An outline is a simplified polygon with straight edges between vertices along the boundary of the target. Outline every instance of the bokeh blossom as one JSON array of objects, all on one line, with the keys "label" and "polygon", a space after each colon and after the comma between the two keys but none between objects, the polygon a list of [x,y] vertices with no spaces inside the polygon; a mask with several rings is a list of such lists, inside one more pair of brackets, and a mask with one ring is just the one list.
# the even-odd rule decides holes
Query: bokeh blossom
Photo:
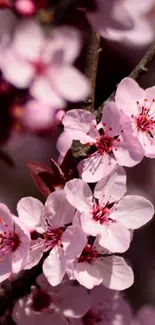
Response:
[{"label": "bokeh blossom", "polygon": [[78,30],[64,26],[56,29],[49,35],[45,37],[42,27],[32,19],[29,19],[20,21],[13,35],[11,42],[5,50],[1,52],[2,59],[0,65],[4,78],[9,82],[18,88],[25,88],[29,87],[30,93],[33,97],[56,108],[64,108],[66,100],[75,102],[85,99],[88,95],[90,91],[90,86],[88,81],[84,75],[74,67],[72,65],[80,52],[81,46],[81,37]]},{"label": "bokeh blossom", "polygon": [[90,294],[91,302],[91,307],[85,315],[80,319],[71,319],[70,324],[73,325],[98,325],[96,324],[103,325],[130,325],[131,323],[132,317],[132,313],[130,305],[123,299],[123,297],[119,292],[112,290],[107,289],[101,285],[91,290]]},{"label": "bokeh blossom", "polygon": [[74,284],[70,281],[63,281],[63,283],[55,288],[52,288],[47,281],[45,277],[41,274],[36,280],[37,284],[40,288],[32,286],[31,293],[23,298],[19,299],[15,304],[13,311],[13,318],[17,325],[41,325],[44,323],[47,325],[55,324],[56,325],[68,325],[67,319],[78,318],[82,317],[86,313],[90,307],[90,299],[88,294],[86,290],[82,287],[72,285]]},{"label": "bokeh blossom", "polygon": [[129,229],[136,229],[142,226],[149,221],[153,217],[154,211],[153,205],[149,201],[142,197],[134,195],[129,195],[123,196],[126,192],[126,175],[123,167],[118,166],[114,170],[108,177],[104,178],[97,183],[92,194],[90,187],[82,180],[78,179],[74,179],[66,183],[65,190],[68,201],[76,208],[79,213],[74,217],[74,224],[78,225],[79,223],[86,235],[98,236],[99,244],[112,252],[125,252],[129,247],[132,236]]}]

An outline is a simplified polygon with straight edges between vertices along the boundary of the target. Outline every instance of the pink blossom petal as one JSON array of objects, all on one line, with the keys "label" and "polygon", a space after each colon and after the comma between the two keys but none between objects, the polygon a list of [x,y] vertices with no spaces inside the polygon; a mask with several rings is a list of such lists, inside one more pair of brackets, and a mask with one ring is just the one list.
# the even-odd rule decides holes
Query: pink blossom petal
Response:
[{"label": "pink blossom petal", "polygon": [[109,176],[104,178],[97,183],[94,190],[94,197],[98,199],[99,199],[100,202],[104,202],[105,204],[108,202],[110,203],[115,202],[119,200],[123,197],[126,192],[127,188],[126,187],[126,173],[123,167],[119,166],[116,166]]},{"label": "pink blossom petal", "polygon": [[145,94],[144,90],[138,86],[137,82],[130,78],[124,78],[120,83],[117,88],[115,99],[116,104],[118,108],[123,110],[128,116],[135,115],[137,115],[138,111],[137,101],[142,100],[140,99],[144,98]]},{"label": "pink blossom petal", "polygon": [[0,260],[0,283],[7,279],[10,276],[12,268],[12,256],[9,254],[7,254],[2,260],[1,262]]},{"label": "pink blossom petal", "polygon": [[27,227],[30,231],[35,230],[40,231],[38,232],[42,232],[45,230],[40,226],[42,211],[43,213],[43,204],[39,200],[32,197],[25,197],[20,200],[17,205],[17,213],[18,211],[19,218]]},{"label": "pink blossom petal", "polygon": [[53,31],[51,38],[51,49],[54,59],[56,59],[57,61],[59,51],[61,54],[62,52],[62,62],[61,62],[69,64],[73,63],[80,53],[81,49],[82,42],[82,38],[80,33],[79,30],[73,27],[73,25],[71,29],[69,26],[61,26]]},{"label": "pink blossom petal", "polygon": [[107,234],[105,227],[98,222],[96,222],[93,218],[92,213],[88,211],[86,211],[79,216],[76,215],[76,218],[74,222],[80,221],[80,224],[84,232],[88,235],[96,236],[100,233],[104,231],[105,231],[105,237]]},{"label": "pink blossom petal", "polygon": [[132,167],[136,165],[143,159],[144,155],[144,151],[138,139],[130,134],[124,133],[120,138],[120,142],[116,142],[115,144],[115,148],[113,151],[113,153],[119,165],[127,166],[128,167]]},{"label": "pink blossom petal", "polygon": [[79,256],[80,256],[83,250],[87,243],[87,237],[80,227],[76,226],[69,226],[65,231],[62,236],[62,239],[61,239],[63,246],[64,251],[67,258],[68,259],[74,259]]},{"label": "pink blossom petal", "polygon": [[65,274],[66,268],[66,263],[63,250],[61,247],[55,246],[51,251],[47,258],[44,260],[43,267],[43,272],[49,282],[52,286],[57,286],[62,280]]},{"label": "pink blossom petal", "polygon": [[32,60],[39,59],[41,48],[42,48],[44,39],[43,30],[40,25],[36,23],[33,19],[27,19],[23,20],[19,23],[14,36],[13,43],[13,50],[23,57],[27,59]]},{"label": "pink blossom petal", "polygon": [[28,253],[30,246],[30,235],[24,224],[23,224],[19,218],[15,217],[13,217],[14,222],[15,226],[15,232],[18,236],[20,241],[19,245],[13,253],[12,256],[12,271],[13,273],[17,273],[24,268],[25,263],[28,255]]},{"label": "pink blossom petal", "polygon": [[[99,244],[110,251],[116,253],[120,253],[124,252],[128,249],[130,245],[131,239],[130,231],[121,224],[122,223],[116,222],[112,223],[107,226],[106,232],[104,231],[100,233],[99,234],[98,236]],[[104,224],[103,227],[104,229]]]},{"label": "pink blossom petal", "polygon": [[155,103],[152,103],[153,99],[155,99],[155,86],[148,88],[145,90],[145,95],[146,99],[149,99],[147,100],[151,102],[151,109],[153,104],[154,109],[155,107]]},{"label": "pink blossom petal", "polygon": [[108,288],[116,290],[124,290],[129,287],[133,284],[134,278],[133,272],[130,266],[128,266],[123,258],[118,256],[108,256],[110,257],[106,257],[99,259],[96,260],[95,263],[96,266],[102,275],[103,277],[103,285]]},{"label": "pink blossom petal", "polygon": [[93,287],[102,283],[103,278],[102,276],[96,267],[92,264],[86,263],[88,262],[84,262],[82,263],[78,263],[74,272],[75,277],[78,282],[82,285],[86,287],[88,289],[92,289]]},{"label": "pink blossom petal", "polygon": [[143,147],[144,151],[144,155],[149,158],[155,158],[155,138],[150,137],[150,135],[148,133],[144,132],[138,132],[137,135],[138,139]]},{"label": "pink blossom petal", "polygon": [[30,269],[39,263],[39,262],[43,255],[44,247],[45,247],[44,242],[43,240],[39,238],[35,241],[33,241],[28,254],[25,265],[24,264],[24,268],[25,270]]},{"label": "pink blossom petal", "polygon": [[71,206],[66,197],[64,190],[57,190],[49,195],[46,201],[45,205],[44,214],[50,223],[55,227],[60,227],[71,222],[72,222],[74,214],[75,208],[72,206]]},{"label": "pink blossom petal", "polygon": [[34,76],[34,70],[32,66],[21,58],[17,56],[9,49],[7,53],[6,52],[3,59],[3,63],[1,67],[4,78],[9,82],[15,86],[22,89],[23,88],[27,88],[32,80],[32,79]]},{"label": "pink blossom petal", "polygon": [[103,111],[102,120],[102,124],[103,122],[105,126],[104,127],[105,134],[112,137],[119,135],[121,130],[120,119],[120,113],[116,105],[113,101],[112,101],[105,103]]},{"label": "pink blossom petal", "polygon": [[[8,227],[11,232],[13,229],[13,220],[12,215],[10,211],[5,204],[1,203],[0,204],[0,217],[1,215],[0,224],[0,233],[4,231],[4,225],[5,224],[7,224]],[[2,223],[4,222],[4,224]]]},{"label": "pink blossom petal", "polygon": [[66,196],[68,200],[77,210],[81,212],[89,210],[92,206],[92,193],[90,188],[89,185],[82,180],[80,179],[73,179],[66,183],[64,190],[66,194]]},{"label": "pink blossom petal", "polygon": [[79,140],[81,143],[94,142],[96,141],[96,137],[100,135],[99,134],[97,130],[97,126],[95,118],[93,114],[92,113],[82,109],[74,109],[67,112],[66,113],[62,121],[65,130],[69,132],[70,136],[72,136],[72,139],[77,140]]},{"label": "pink blossom petal", "polygon": [[80,286],[76,286],[70,285],[65,284],[61,291],[58,294],[58,301],[57,306],[63,313],[65,317],[75,318],[79,318],[83,316],[88,310],[90,307],[90,296],[87,292],[86,289]]},{"label": "pink blossom petal", "polygon": [[95,154],[88,158],[87,158],[80,162],[79,167],[79,169],[82,169],[82,171],[81,175],[83,180],[91,183],[96,182],[100,180],[110,174],[111,171],[113,170],[117,163],[110,155],[106,154],[103,155],[96,153]]},{"label": "pink blossom petal", "polygon": [[36,132],[42,130],[48,129],[50,128],[56,123],[55,119],[56,109],[51,106],[47,104],[45,104],[35,100],[29,100],[26,104],[24,108],[24,113],[22,117],[22,123],[30,130]]},{"label": "pink blossom petal", "polygon": [[117,210],[116,210],[111,214],[111,218],[120,222],[126,227],[130,229],[136,229],[142,226],[152,219],[154,212],[154,208],[151,202],[146,199],[143,197],[132,195],[128,195],[121,199],[117,205]]},{"label": "pink blossom petal", "polygon": [[90,92],[90,84],[87,78],[79,71],[74,67],[64,65],[54,70],[53,68],[48,70],[48,75],[50,80],[52,78],[54,85],[61,96],[65,98],[65,99],[69,101],[74,102],[80,101],[86,99]]},{"label": "pink blossom petal", "polygon": [[144,325],[153,325],[155,321],[155,308],[145,305],[147,306],[142,307],[138,310],[136,320],[137,318],[137,323],[135,324]]},{"label": "pink blossom petal", "polygon": [[54,90],[53,85],[52,85],[47,77],[37,77],[34,81],[30,89],[30,92],[32,96],[46,104],[48,104],[55,108],[59,108],[58,109],[66,107],[65,106],[65,102],[61,96]]},{"label": "pink blossom petal", "polygon": [[62,156],[66,156],[65,155],[70,148],[72,144],[73,139],[72,138],[72,134],[69,132],[65,131],[61,133],[57,141],[56,146],[57,149]]}]

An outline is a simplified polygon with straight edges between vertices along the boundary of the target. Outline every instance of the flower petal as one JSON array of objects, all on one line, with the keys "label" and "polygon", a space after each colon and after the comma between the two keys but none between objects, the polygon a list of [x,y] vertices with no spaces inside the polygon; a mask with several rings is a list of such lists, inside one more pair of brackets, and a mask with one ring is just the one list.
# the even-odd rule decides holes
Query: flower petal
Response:
[{"label": "flower petal", "polygon": [[123,167],[119,166],[116,166],[109,176],[104,178],[97,183],[94,190],[94,197],[98,199],[99,199],[100,202],[104,202],[106,204],[107,202],[112,203],[117,201],[123,197],[126,192],[127,188],[126,187],[126,173]]},{"label": "flower petal", "polygon": [[137,101],[141,100],[144,96],[144,91],[143,89],[139,87],[138,83],[131,78],[127,78],[124,78],[119,84],[116,91],[115,101],[118,108],[123,110],[128,116],[135,115],[137,115],[138,111]]},{"label": "flower petal", "polygon": [[68,200],[77,210],[81,212],[89,210],[92,206],[92,201],[93,199],[91,190],[88,184],[83,181],[84,180],[78,179],[73,179],[66,183],[64,190],[66,194],[66,196]]},{"label": "flower petal", "polygon": [[55,69],[55,72],[53,68],[48,72],[48,74],[50,80],[52,76],[53,83],[55,87],[62,97],[63,97],[67,100],[73,102],[75,102],[86,99],[90,92],[91,88],[90,89],[90,84],[87,78],[79,71],[75,68],[70,66],[64,65],[60,67]]},{"label": "flower petal", "polygon": [[49,195],[45,203],[44,215],[45,215],[49,222],[50,223],[55,227],[60,227],[71,222],[72,222],[74,214],[75,209],[68,201],[64,190],[57,190]]},{"label": "flower petal", "polygon": [[104,123],[104,128],[105,134],[109,136],[114,137],[120,134],[121,129],[120,120],[120,112],[116,105],[113,101],[109,101],[111,102],[106,102],[104,106],[102,118],[102,123]]},{"label": "flower petal", "polygon": [[65,274],[66,268],[66,263],[63,250],[61,247],[55,246],[51,251],[47,258],[44,260],[43,267],[43,272],[49,282],[52,286],[57,286],[62,280]]},{"label": "flower petal", "polygon": [[87,237],[80,227],[76,226],[69,226],[67,228],[63,234],[61,239],[62,241],[64,251],[66,259],[74,259],[81,255],[82,252],[87,243]]},{"label": "flower petal", "polygon": [[126,227],[130,229],[136,229],[142,226],[152,219],[154,212],[154,208],[151,202],[143,197],[132,195],[128,195],[121,199],[119,203],[117,205],[117,210],[113,211],[115,212],[110,215],[111,218],[120,222]]},{"label": "flower petal", "polygon": [[82,262],[84,263],[78,263],[74,271],[74,274],[76,279],[80,284],[84,286],[88,289],[92,289],[93,287],[102,283],[103,278],[102,276],[95,266],[86,262]]},{"label": "flower petal", "polygon": [[25,270],[30,269],[39,263],[39,262],[43,255],[44,247],[45,247],[44,242],[43,240],[39,238],[35,241],[33,241],[31,246],[30,247],[29,251],[24,268]]},{"label": "flower petal", "polygon": [[17,213],[18,211],[19,218],[27,227],[30,231],[33,230],[41,231],[42,232],[44,231],[41,226],[41,217],[43,210],[43,204],[39,200],[32,197],[25,197],[20,200],[17,205]]},{"label": "flower petal", "polygon": [[134,278],[133,272],[130,266],[127,265],[124,259],[124,258],[117,256],[108,256],[110,257],[105,257],[97,260],[95,263],[96,266],[102,275],[103,277],[103,285],[108,288],[116,290],[124,290],[129,287],[133,284]]}]

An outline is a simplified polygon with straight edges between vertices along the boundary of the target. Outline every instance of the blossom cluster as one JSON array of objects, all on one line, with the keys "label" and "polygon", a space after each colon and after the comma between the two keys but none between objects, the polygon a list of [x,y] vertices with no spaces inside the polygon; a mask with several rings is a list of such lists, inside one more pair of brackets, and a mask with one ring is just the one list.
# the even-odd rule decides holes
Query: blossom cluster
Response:
[{"label": "blossom cluster", "polygon": [[[127,195],[127,184],[126,167],[131,168],[140,163],[144,157],[155,158],[155,86],[144,90],[132,79],[128,77],[122,80],[117,88],[114,100],[105,102],[99,119],[97,114],[81,108],[67,110],[69,103],[80,107],[79,102],[86,100],[91,93],[91,85],[89,80],[80,70],[76,61],[81,53],[83,42],[82,34],[78,28],[64,24],[50,28],[39,21],[39,12],[47,13],[51,8],[48,1],[20,0],[12,2],[4,0],[0,14],[0,91],[5,96],[11,95],[8,114],[15,123],[16,127],[23,128],[25,132],[41,132],[54,130],[59,125],[63,125],[64,129],[57,140],[57,148],[60,153],[60,166],[51,158],[52,169],[32,161],[28,165],[33,179],[46,199],[44,203],[33,197],[22,197],[17,204],[17,215],[13,214],[4,203],[0,203],[0,282],[17,278],[19,273],[39,266],[41,273],[35,280],[29,293],[15,302],[12,308],[12,317],[17,325],[38,325],[43,323],[61,325],[148,325],[150,320],[155,320],[155,311],[149,306],[143,307],[135,316],[121,292],[134,284],[134,274],[131,263],[122,254],[129,249],[135,230],[145,225],[154,217],[154,206],[148,199],[137,195]],[[82,11],[90,24],[102,37],[112,40],[141,45],[148,44],[154,37],[152,17],[155,3],[151,0],[141,6],[141,1],[126,0],[124,3],[117,0],[94,0],[90,4],[79,1],[74,10]],[[72,144],[74,140],[79,141],[85,155],[76,161],[72,154]]]}]

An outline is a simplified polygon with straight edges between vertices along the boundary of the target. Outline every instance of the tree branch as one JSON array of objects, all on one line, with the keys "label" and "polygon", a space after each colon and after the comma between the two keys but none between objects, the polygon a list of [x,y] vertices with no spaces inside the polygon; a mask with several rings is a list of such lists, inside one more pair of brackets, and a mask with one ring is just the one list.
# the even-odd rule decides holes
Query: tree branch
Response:
[{"label": "tree branch", "polygon": [[89,35],[88,43],[88,47],[86,59],[85,75],[89,78],[91,84],[92,90],[91,94],[88,98],[82,105],[82,109],[85,109],[90,111],[91,112],[95,111],[94,110],[95,91],[96,89],[96,79],[98,67],[99,54],[101,50],[100,45],[100,36],[95,32],[94,32],[92,28],[90,28]]}]

